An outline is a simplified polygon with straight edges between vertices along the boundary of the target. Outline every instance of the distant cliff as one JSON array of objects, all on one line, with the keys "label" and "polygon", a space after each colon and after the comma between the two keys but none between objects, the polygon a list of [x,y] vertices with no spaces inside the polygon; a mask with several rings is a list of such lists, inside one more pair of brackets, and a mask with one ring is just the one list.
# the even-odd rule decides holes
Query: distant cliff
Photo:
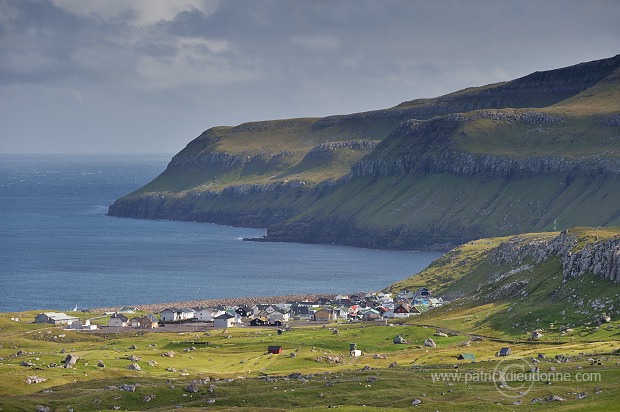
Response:
[{"label": "distant cliff", "polygon": [[620,225],[620,56],[532,74],[512,81],[467,89],[433,99],[413,100],[388,109],[340,116],[254,122],[232,127],[218,127],[207,130],[173,158],[164,172],[145,187],[116,201],[109,209],[110,216],[188,220],[267,228],[267,240],[343,244],[376,248],[421,249],[446,249],[475,238],[580,226]]}]

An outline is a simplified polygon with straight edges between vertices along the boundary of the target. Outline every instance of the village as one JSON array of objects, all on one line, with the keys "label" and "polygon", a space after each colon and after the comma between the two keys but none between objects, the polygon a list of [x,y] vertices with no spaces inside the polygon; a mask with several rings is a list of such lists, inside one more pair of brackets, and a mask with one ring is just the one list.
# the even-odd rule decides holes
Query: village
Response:
[{"label": "village", "polygon": [[[140,307],[126,306],[97,317],[83,321],[77,317],[58,312],[46,312],[38,314],[35,318],[35,323],[45,323],[64,326],[66,330],[97,333],[116,333],[140,330],[154,332],[176,332],[180,333],[203,332],[220,328],[225,334],[230,327],[276,327],[278,336],[295,327],[314,325],[329,325],[334,334],[339,333],[337,324],[364,323],[379,326],[394,326],[389,320],[417,316],[448,303],[440,297],[435,298],[427,287],[423,287],[415,292],[404,290],[394,295],[385,292],[359,293],[348,295],[340,294],[330,298],[323,297],[318,299],[265,304],[259,303],[252,305],[217,305],[213,307],[168,307],[155,314],[151,313],[140,314]],[[477,357],[472,353],[463,352],[458,355],[456,359],[475,362]],[[496,352],[495,357],[504,357],[512,354],[510,347],[502,347]],[[349,354],[353,357],[361,356],[362,352],[354,343],[349,346]],[[399,333],[392,338],[393,344],[410,344]],[[267,353],[280,354],[284,348],[280,346],[268,346]],[[437,347],[432,337],[424,340],[424,346]],[[448,337],[445,332],[437,330],[433,336],[440,337]],[[531,339],[538,339],[543,335],[534,330]]]},{"label": "village", "polygon": [[169,307],[157,313],[138,314],[141,308],[130,306],[122,307],[116,311],[91,319],[81,320],[77,317],[58,312],[46,312],[38,314],[35,318],[35,323],[47,323],[57,325],[64,325],[66,329],[78,331],[118,331],[122,328],[146,329],[156,331],[160,328],[168,328],[161,331],[170,331],[172,325],[189,330],[201,330],[206,328],[223,329],[234,327],[259,327],[263,326],[288,327],[294,322],[299,325],[308,322],[323,324],[338,322],[371,322],[387,325],[388,319],[401,318],[418,315],[445,304],[442,298],[433,298],[430,289],[422,287],[416,292],[405,290],[394,296],[390,293],[380,292],[366,293],[362,292],[349,295],[338,294],[332,298],[320,298],[314,301],[294,301],[271,304],[237,305],[218,305],[214,307]]}]

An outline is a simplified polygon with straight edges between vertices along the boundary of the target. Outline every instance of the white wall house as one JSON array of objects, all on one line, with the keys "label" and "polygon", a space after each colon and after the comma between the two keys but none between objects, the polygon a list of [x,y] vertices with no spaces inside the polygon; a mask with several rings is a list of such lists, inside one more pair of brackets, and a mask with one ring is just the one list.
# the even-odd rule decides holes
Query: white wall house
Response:
[{"label": "white wall house", "polygon": [[171,323],[169,322],[174,322],[178,321],[180,317],[178,308],[167,308],[165,309],[159,313],[161,321]]},{"label": "white wall house", "polygon": [[118,313],[114,313],[110,318],[108,322],[108,326],[111,327],[127,327],[129,324],[129,320],[125,315]]},{"label": "white wall house", "polygon": [[235,316],[232,315],[227,313],[225,313],[221,315],[214,318],[214,328],[228,328],[234,326],[235,326],[236,322],[235,321]]},{"label": "white wall house", "polygon": [[201,308],[196,311],[195,316],[199,321],[204,322],[213,322],[214,318],[224,313],[224,311],[219,310],[211,308]]},{"label": "white wall house", "polygon": [[269,324],[275,324],[275,322],[279,322],[278,321],[282,323],[290,321],[289,320],[289,314],[287,313],[283,313],[279,311],[277,311],[268,314],[267,319]]}]

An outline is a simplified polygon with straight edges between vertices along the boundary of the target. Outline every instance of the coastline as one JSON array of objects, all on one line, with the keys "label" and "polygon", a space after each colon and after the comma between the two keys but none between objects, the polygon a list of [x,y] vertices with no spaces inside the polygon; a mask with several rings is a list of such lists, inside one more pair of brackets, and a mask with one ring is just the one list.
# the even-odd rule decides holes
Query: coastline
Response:
[{"label": "coastline", "polygon": [[[142,311],[156,313],[171,307],[211,307],[220,305],[229,306],[252,306],[256,304],[271,304],[296,301],[298,302],[305,301],[315,301],[322,298],[333,299],[337,294],[291,294],[293,295],[247,297],[210,299],[188,301],[182,302],[171,302],[134,305]],[[105,307],[103,308],[93,308],[87,310],[90,312],[109,312],[118,311],[120,307]]]}]

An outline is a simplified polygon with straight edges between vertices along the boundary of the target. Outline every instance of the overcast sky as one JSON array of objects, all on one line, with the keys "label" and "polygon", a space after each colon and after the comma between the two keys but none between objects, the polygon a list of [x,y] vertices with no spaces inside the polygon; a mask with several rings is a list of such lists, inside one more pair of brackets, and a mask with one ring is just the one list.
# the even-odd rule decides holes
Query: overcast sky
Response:
[{"label": "overcast sky", "polygon": [[117,153],[140,152],[176,153],[208,127],[270,119],[341,114],[384,108],[419,97],[433,97],[463,88],[513,79],[538,70],[546,70],[620,54],[620,0],[535,0],[531,1],[499,0],[391,0],[377,1],[351,0],[242,0],[0,0],[0,152]]}]

